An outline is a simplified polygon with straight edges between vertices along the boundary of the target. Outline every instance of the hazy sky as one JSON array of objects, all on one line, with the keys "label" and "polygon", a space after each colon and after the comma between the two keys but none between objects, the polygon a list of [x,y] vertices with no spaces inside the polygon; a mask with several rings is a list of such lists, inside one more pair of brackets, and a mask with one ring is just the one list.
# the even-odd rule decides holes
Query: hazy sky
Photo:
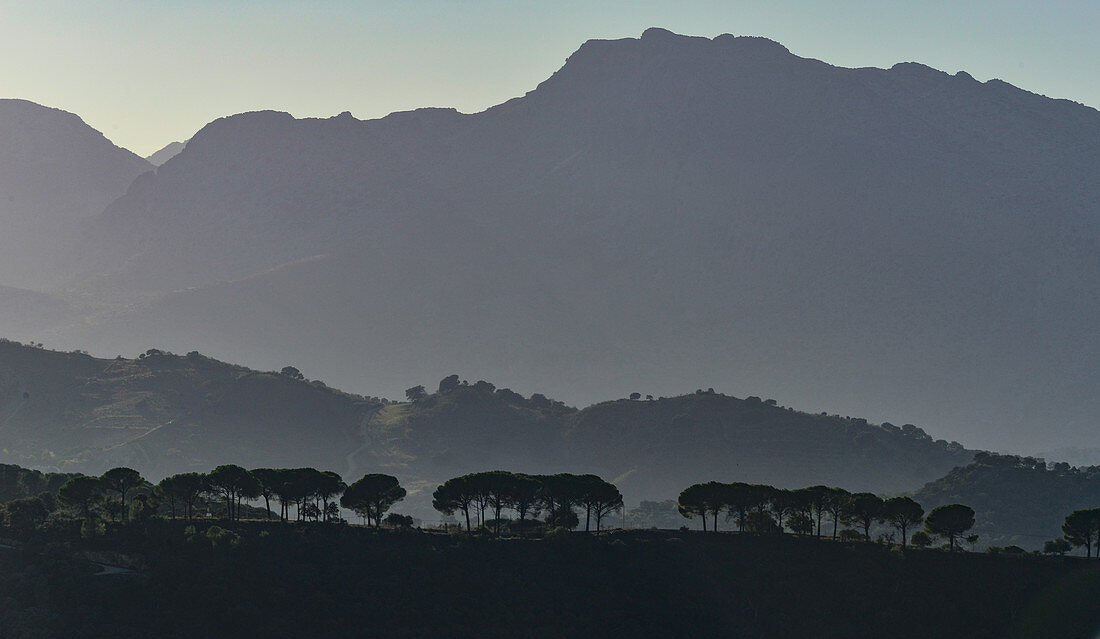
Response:
[{"label": "hazy sky", "polygon": [[695,35],[762,35],[781,42],[796,54],[844,66],[889,66],[900,61],[918,61],[949,72],[965,70],[981,81],[996,77],[1031,91],[1100,107],[1100,0],[968,2],[935,0],[884,2],[705,1],[651,2],[600,1],[515,2],[436,0],[393,2],[277,2],[144,0],[127,2],[0,1],[0,97],[18,97],[75,112],[120,145],[145,156],[172,140],[185,139],[215,117],[256,109],[281,109],[299,116],[331,116],[347,109],[361,119],[422,106],[453,106],[469,113],[522,94],[553,73],[586,38],[636,37],[649,25]]}]

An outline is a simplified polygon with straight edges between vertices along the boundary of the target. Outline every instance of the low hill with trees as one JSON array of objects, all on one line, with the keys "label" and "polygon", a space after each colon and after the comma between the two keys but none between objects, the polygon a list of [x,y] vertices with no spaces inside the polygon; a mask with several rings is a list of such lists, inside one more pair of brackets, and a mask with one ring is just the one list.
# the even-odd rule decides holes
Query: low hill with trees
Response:
[{"label": "low hill with trees", "polygon": [[945,476],[925,485],[914,496],[926,509],[957,502],[965,503],[973,507],[977,515],[975,530],[989,545],[1002,546],[1014,545],[1029,549],[1038,549],[1047,541],[1060,536],[1062,523],[1068,512],[1100,506],[1100,466],[1073,467],[1066,463],[1048,463],[1041,459],[989,453],[977,453],[972,463],[952,470]]},{"label": "low hill with trees", "polygon": [[195,352],[180,356],[153,349],[136,358],[99,359],[80,352],[64,353],[0,340],[0,430],[5,436],[0,461],[48,470],[97,474],[113,466],[131,466],[152,477],[216,466],[221,463],[241,462],[254,466],[297,465],[344,468],[346,452],[358,445],[360,425],[382,404],[380,400],[347,394],[304,379],[300,372],[290,367],[281,372],[260,372],[214,360]]},{"label": "low hill with trees", "polygon": [[420,385],[409,389],[406,403],[348,394],[307,379],[294,367],[267,373],[221,362],[194,352],[179,356],[153,348],[135,359],[98,359],[79,352],[63,353],[8,341],[0,342],[0,426],[6,437],[0,461],[48,470],[97,474],[117,465],[135,468],[151,479],[231,463],[252,467],[313,467],[334,469],[349,477],[377,471],[397,476],[409,490],[409,507],[416,516],[432,518],[431,491],[446,479],[490,468],[548,474],[567,472],[598,474],[620,486],[628,503],[672,498],[686,485],[712,479],[773,484],[781,488],[825,484],[884,493],[912,490],[969,461],[974,453],[956,443],[936,440],[914,425],[871,424],[862,419],[796,411],[756,397],[741,399],[705,390],[673,398],[626,399],[601,403],[579,410],[536,393],[526,397],[484,381],[470,383],[448,375],[430,392]]}]

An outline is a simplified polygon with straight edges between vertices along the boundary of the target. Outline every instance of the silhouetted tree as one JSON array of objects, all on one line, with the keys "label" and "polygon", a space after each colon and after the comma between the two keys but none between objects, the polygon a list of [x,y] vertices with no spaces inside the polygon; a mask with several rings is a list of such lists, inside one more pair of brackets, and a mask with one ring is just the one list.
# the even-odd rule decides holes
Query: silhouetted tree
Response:
[{"label": "silhouetted tree", "polygon": [[931,538],[925,531],[917,531],[911,536],[910,543],[917,548],[925,548],[933,542]]},{"label": "silhouetted tree", "polygon": [[145,481],[137,471],[126,467],[116,467],[105,472],[100,478],[101,486],[106,490],[118,493],[120,502],[122,518],[126,519],[127,507],[126,495],[131,491],[143,485]]},{"label": "silhouetted tree", "polygon": [[822,485],[818,485],[799,490],[800,501],[805,505],[806,513],[815,524],[815,528],[814,533],[817,537],[821,537],[822,522],[825,515],[829,513],[830,493],[830,488]]},{"label": "silhouetted tree", "polygon": [[282,368],[280,372],[282,375],[298,380],[304,380],[304,376],[298,368],[291,366],[287,366]]},{"label": "silhouetted tree", "polygon": [[436,489],[433,494],[433,508],[446,515],[452,515],[458,510],[462,511],[465,518],[467,531],[471,531],[470,509],[474,504],[477,494],[465,476],[449,479]]},{"label": "silhouetted tree", "polygon": [[918,524],[923,520],[924,510],[918,503],[908,497],[895,497],[884,501],[882,508],[883,518],[900,533],[903,549],[907,544],[907,529]]},{"label": "silhouetted tree", "polygon": [[1046,554],[1056,554],[1061,556],[1070,551],[1073,547],[1065,538],[1059,538],[1058,539],[1046,541],[1043,547],[1043,552]]},{"label": "silhouetted tree", "polygon": [[837,540],[839,525],[843,520],[848,508],[848,504],[851,498],[851,494],[844,489],[834,487],[829,489],[826,508],[833,525],[832,539]]},{"label": "silhouetted tree", "polygon": [[[1076,547],[1085,546],[1087,558],[1093,556],[1091,550],[1097,533],[1097,529],[1100,525],[1100,509],[1090,509],[1088,510],[1077,510],[1066,516],[1062,528],[1065,540]],[[1100,547],[1096,555],[1100,556]]]},{"label": "silhouetted tree", "polygon": [[[442,379],[439,384],[438,389],[438,393],[448,393],[457,389],[460,384],[460,377],[456,374],[452,374]],[[411,396],[409,399],[414,400]]]},{"label": "silhouetted tree", "polygon": [[348,486],[340,500],[341,505],[346,508],[356,510],[365,510],[368,514],[368,519],[373,519],[376,528],[381,524],[383,514],[395,503],[405,497],[406,491],[399,483],[396,477],[383,474],[368,474],[357,481]]},{"label": "silhouetted tree", "polygon": [[623,503],[622,496],[619,490],[612,484],[595,475],[583,475],[584,486],[580,499],[580,505],[584,507],[586,512],[585,532],[590,531],[590,519],[594,516],[596,520],[597,531],[601,530],[603,518],[608,514],[622,507]]},{"label": "silhouetted tree", "polygon": [[949,549],[954,551],[956,538],[961,534],[971,529],[975,523],[974,512],[970,507],[959,504],[951,504],[938,507],[932,510],[925,519],[925,531],[930,534],[949,538]]},{"label": "silhouetted tree", "polygon": [[242,498],[253,496],[258,497],[261,493],[260,483],[249,471],[238,465],[229,464],[219,466],[207,475],[207,482],[210,488],[225,500],[227,508],[227,516],[231,521],[239,518],[239,505]]},{"label": "silhouetted tree", "polygon": [[259,483],[261,495],[265,502],[265,509],[267,512],[267,518],[271,518],[270,500],[278,495],[278,486],[282,479],[280,470],[267,468],[258,468],[250,471],[253,476]]},{"label": "silhouetted tree", "polygon": [[90,518],[92,505],[97,501],[102,494],[102,485],[98,477],[78,476],[71,479],[59,488],[57,497],[60,504],[79,510],[85,519]]},{"label": "silhouetted tree", "polygon": [[4,524],[10,528],[24,534],[32,531],[48,517],[49,511],[44,503],[39,498],[29,497],[11,501],[3,506]]},{"label": "silhouetted tree", "polygon": [[405,395],[410,402],[415,402],[426,398],[428,395],[423,385],[418,385],[405,390]]},{"label": "silhouetted tree", "polygon": [[697,515],[701,517],[703,530],[707,531],[707,518],[708,510],[705,501],[706,490],[702,484],[695,484],[683,490],[680,494],[677,501],[680,514],[684,517],[690,519]]},{"label": "silhouetted tree", "polygon": [[865,540],[870,542],[870,529],[874,522],[882,520],[883,510],[883,499],[871,493],[856,493],[849,498],[844,516],[846,522],[852,525],[856,525],[862,528]]},{"label": "silhouetted tree", "polygon": [[328,516],[328,508],[330,500],[344,492],[347,487],[340,475],[332,471],[324,471],[319,478],[316,486],[315,494],[321,498],[322,502],[322,516],[327,522]]},{"label": "silhouetted tree", "polygon": [[723,500],[728,513],[727,519],[732,518],[736,520],[739,532],[744,532],[746,528],[747,516],[757,505],[760,492],[755,486],[740,482],[734,482],[725,487]]},{"label": "silhouetted tree", "polygon": [[184,506],[187,519],[191,519],[194,505],[201,494],[207,490],[206,477],[198,473],[191,472],[174,475],[167,477],[157,484],[155,492],[161,499],[169,504],[172,518],[176,517],[176,504]]},{"label": "silhouetted tree", "polygon": [[533,517],[537,517],[541,482],[535,477],[523,474],[515,474],[510,482],[508,498],[510,507],[516,512],[520,521],[524,521],[529,514]]}]

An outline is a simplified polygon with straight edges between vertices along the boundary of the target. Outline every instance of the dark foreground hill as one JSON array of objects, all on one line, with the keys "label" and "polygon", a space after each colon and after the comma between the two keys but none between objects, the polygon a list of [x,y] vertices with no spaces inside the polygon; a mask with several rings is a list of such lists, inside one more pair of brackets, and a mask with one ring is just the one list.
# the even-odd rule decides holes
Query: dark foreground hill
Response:
[{"label": "dark foreground hill", "polygon": [[1100,625],[1100,609],[1094,604],[1100,581],[1098,562],[1079,559],[894,550],[875,544],[847,544],[788,537],[686,533],[618,533],[597,537],[569,533],[548,539],[504,540],[429,533],[379,533],[355,527],[237,526],[238,535],[222,534],[213,548],[204,523],[190,535],[166,522],[152,538],[98,540],[92,548],[124,551],[137,573],[94,576],[101,569],[71,559],[71,549],[56,544],[0,553],[0,634],[11,639],[67,637],[523,637],[699,637],[863,639],[870,637],[966,639],[1029,638],[1089,639]]},{"label": "dark foreground hill", "polygon": [[1089,427],[1099,414],[1097,317],[1100,114],[1093,108],[907,62],[888,69],[847,69],[794,55],[777,42],[746,37],[691,38],[652,28],[637,38],[587,42],[551,77],[523,96],[473,115],[432,108],[361,122],[350,115],[302,120],[274,112],[237,114],[208,124],[163,166],[142,176],[94,222],[74,256],[85,267],[73,290],[102,292],[103,308],[32,339],[105,353],[126,352],[135,340],[275,368],[291,360],[339,385],[395,396],[406,379],[431,379],[453,369],[583,404],[638,391],[665,395],[700,386],[753,389],[801,406],[923,424],[969,444],[993,439],[1015,449],[1097,444]]}]

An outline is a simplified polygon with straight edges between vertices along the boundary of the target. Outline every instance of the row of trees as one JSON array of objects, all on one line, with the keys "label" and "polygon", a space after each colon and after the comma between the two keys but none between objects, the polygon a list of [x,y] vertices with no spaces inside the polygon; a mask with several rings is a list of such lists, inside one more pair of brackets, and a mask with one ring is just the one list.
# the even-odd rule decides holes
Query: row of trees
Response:
[{"label": "row of trees", "polygon": [[147,481],[135,470],[123,467],[111,469],[99,477],[76,476],[60,487],[57,497],[59,503],[78,512],[85,518],[90,518],[96,510],[117,514],[124,521],[134,506],[131,502],[139,494],[143,507],[164,505],[173,520],[181,515],[192,520],[197,505],[206,498],[224,502],[228,520],[240,520],[242,503],[263,499],[268,518],[272,516],[271,501],[279,503],[279,518],[289,520],[292,505],[298,520],[330,521],[340,518],[339,505],[354,511],[367,521],[379,525],[386,510],[405,497],[406,493],[394,476],[370,473],[348,486],[336,472],[305,468],[278,469],[264,468],[249,470],[237,465],[220,465],[208,473],[189,472],[169,476],[154,485]]},{"label": "row of trees", "polygon": [[597,532],[601,530],[604,518],[623,507],[623,498],[618,488],[594,474],[578,475],[564,473],[552,475],[530,475],[497,470],[465,475],[448,480],[433,492],[433,508],[449,516],[461,511],[464,517],[467,531],[471,530],[471,512],[477,518],[479,527],[486,523],[485,514],[487,509],[493,513],[494,532],[499,533],[503,510],[512,510],[520,522],[537,519],[541,513],[546,513],[546,523],[552,526],[572,529],[580,524],[575,509],[583,509],[585,514],[585,530],[589,531],[594,520]]},{"label": "row of trees", "polygon": [[[957,539],[974,526],[974,511],[966,506],[955,504],[935,508],[926,518],[923,507],[909,497],[882,498],[871,493],[852,493],[843,489],[819,485],[795,490],[782,489],[760,484],[707,482],[690,486],[681,493],[678,500],[678,511],[686,518],[701,517],[704,532],[710,518],[712,530],[718,531],[719,516],[725,514],[726,520],[735,520],[738,531],[759,533],[791,531],[797,534],[821,536],[826,519],[832,526],[831,537],[837,539],[841,525],[856,527],[866,541],[871,540],[871,529],[876,523],[889,525],[899,533],[903,547],[908,543],[910,530],[924,522],[925,530],[914,535],[912,539],[918,545],[928,545],[930,534],[945,537],[953,551]],[[968,541],[975,542],[976,536],[969,536]]]}]

